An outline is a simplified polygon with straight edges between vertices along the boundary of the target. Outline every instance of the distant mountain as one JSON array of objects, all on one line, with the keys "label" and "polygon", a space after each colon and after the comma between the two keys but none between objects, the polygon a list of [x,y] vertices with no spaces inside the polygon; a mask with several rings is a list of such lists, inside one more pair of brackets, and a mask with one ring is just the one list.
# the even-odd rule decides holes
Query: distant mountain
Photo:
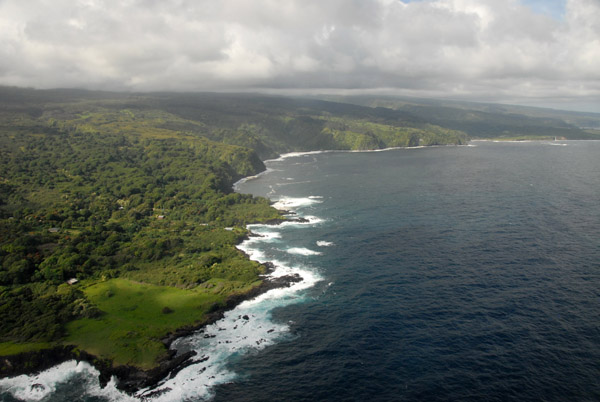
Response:
[{"label": "distant mountain", "polygon": [[556,136],[571,138],[600,138],[596,131],[579,128],[575,123],[596,126],[599,116],[561,112],[555,115],[542,110],[487,105],[366,97],[320,99],[246,94],[200,93],[119,93],[65,89],[46,90],[0,87],[0,357],[0,377],[37,370],[45,349],[62,350],[54,363],[90,350],[108,367],[127,364],[146,370],[162,364],[169,355],[162,338],[179,328],[200,323],[229,305],[229,296],[256,291],[266,267],[251,261],[235,247],[248,233],[245,225],[254,222],[275,222],[285,219],[265,199],[234,193],[231,185],[240,178],[265,170],[262,160],[287,152],[335,149],[356,150],[467,143],[469,137]]},{"label": "distant mountain", "polygon": [[[314,99],[248,94],[204,93],[167,93],[133,94],[61,89],[40,91],[7,87],[1,87],[0,92],[0,112],[5,113],[24,113],[31,118],[37,119],[36,124],[44,125],[50,120],[69,125],[99,125],[106,129],[111,123],[114,129],[132,119],[121,113],[125,110],[137,111],[134,122],[144,121],[144,126],[167,131],[162,135],[203,137],[215,141],[244,146],[255,150],[261,158],[273,157],[283,152],[331,149],[369,149],[390,147],[443,144],[459,144],[467,142],[467,135],[457,130],[437,125],[429,119],[408,111],[372,107]],[[150,134],[139,132],[142,136]]]},{"label": "distant mountain", "polygon": [[[261,160],[286,152],[334,149],[363,149],[441,144],[465,144],[468,140],[466,133],[437,126],[408,112],[317,100],[249,94],[179,93],[132,94],[63,89],[41,90],[0,87],[0,357],[0,377],[38,370],[39,361],[46,361],[44,353],[63,351],[51,359],[54,363],[74,357],[78,350],[92,352],[105,362],[101,366],[126,365],[148,370],[164,363],[169,354],[161,339],[181,327],[201,324],[232,304],[230,297],[269,288],[260,278],[267,268],[250,260],[235,247],[248,234],[246,224],[258,222],[277,222],[284,219],[267,199],[234,193],[232,186],[241,177],[254,175],[266,169]],[[26,354],[9,361],[7,356]]]},{"label": "distant mountain", "polygon": [[526,136],[531,137],[563,137],[569,139],[600,139],[600,114],[596,113],[577,112],[522,106],[471,102],[400,97],[376,96],[323,96],[319,98],[340,102],[344,102],[377,108],[381,107],[409,113],[416,117],[424,119],[433,124],[457,130],[463,131],[473,138],[505,138]]}]

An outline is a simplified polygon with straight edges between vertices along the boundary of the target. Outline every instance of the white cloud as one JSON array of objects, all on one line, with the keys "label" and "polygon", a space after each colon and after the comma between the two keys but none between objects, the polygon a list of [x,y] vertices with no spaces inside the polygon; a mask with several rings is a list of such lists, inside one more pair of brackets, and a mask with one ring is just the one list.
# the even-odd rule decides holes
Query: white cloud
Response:
[{"label": "white cloud", "polygon": [[567,0],[563,19],[537,12],[519,0],[429,0],[407,3],[397,0],[260,0],[250,2],[243,0],[132,0],[116,2],[104,0],[29,0],[5,0],[0,3],[0,84],[42,87],[77,87],[136,90],[193,90],[294,88],[386,90],[398,93],[497,99],[569,99],[582,96],[594,105],[600,104],[600,3],[596,0]]}]

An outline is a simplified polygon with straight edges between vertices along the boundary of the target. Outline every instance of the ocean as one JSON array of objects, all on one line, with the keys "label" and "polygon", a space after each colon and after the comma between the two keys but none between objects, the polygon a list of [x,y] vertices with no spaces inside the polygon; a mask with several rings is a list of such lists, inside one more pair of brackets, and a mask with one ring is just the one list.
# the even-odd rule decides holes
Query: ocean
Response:
[{"label": "ocean", "polygon": [[386,150],[379,152],[325,152],[290,154],[266,163],[268,171],[235,184],[237,191],[271,198],[277,207],[308,220],[277,225],[250,225],[256,235],[239,246],[255,260],[275,263],[274,276],[298,272],[305,280],[289,288],[273,290],[241,305],[201,333],[176,341],[178,350],[197,350],[199,361],[151,390],[142,390],[135,396],[123,395],[111,384],[101,389],[94,368],[84,363],[69,362],[36,376],[0,380],[0,400],[85,401],[138,400],[158,389],[164,392],[150,400],[279,401],[482,401],[529,401],[600,400],[600,141],[517,142],[473,142],[468,146]]}]

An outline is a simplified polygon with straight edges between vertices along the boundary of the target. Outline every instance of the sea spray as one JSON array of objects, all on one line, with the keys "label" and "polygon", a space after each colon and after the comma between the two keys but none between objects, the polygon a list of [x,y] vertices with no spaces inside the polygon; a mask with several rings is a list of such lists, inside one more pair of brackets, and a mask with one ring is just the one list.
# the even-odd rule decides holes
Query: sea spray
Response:
[{"label": "sea spray", "polygon": [[310,196],[305,198],[299,197],[283,197],[281,198],[273,204],[273,208],[274,207],[281,210],[286,210],[291,208],[294,209],[309,206],[318,203],[322,202],[319,196]]},{"label": "sea spray", "polygon": [[335,243],[327,241],[326,241],[321,240],[316,242],[316,245],[320,247],[330,247],[335,245]]},{"label": "sea spray", "polygon": [[323,253],[302,247],[291,247],[286,250],[288,254],[293,254],[307,256],[311,256],[320,255]]},{"label": "sea spray", "polygon": [[[284,288],[273,289],[250,300],[245,301],[226,313],[222,319],[190,336],[176,340],[172,345],[180,354],[194,349],[197,354],[192,364],[184,368],[172,377],[166,378],[153,387],[140,390],[132,396],[119,391],[114,377],[103,389],[99,382],[99,372],[88,363],[71,361],[60,364],[37,375],[16,377],[0,380],[0,389],[21,400],[31,401],[52,400],[64,394],[83,396],[83,400],[124,401],[146,400],[153,401],[171,401],[205,399],[210,398],[216,385],[234,381],[237,375],[229,367],[237,358],[253,351],[258,351],[288,336],[290,332],[290,324],[271,321],[271,313],[273,309],[306,300],[305,290],[313,287],[321,278],[313,268],[302,264],[288,262],[286,258],[272,258],[277,246],[285,241],[279,228],[287,230],[311,226],[323,221],[314,216],[306,216],[300,221],[285,222],[280,225],[248,225],[254,234],[237,247],[252,259],[262,263],[269,261],[274,265],[268,277],[299,276],[303,279]],[[301,209],[322,201],[318,197],[306,198],[283,198],[278,201],[287,208]]]},{"label": "sea spray", "polygon": [[49,369],[33,375],[21,375],[16,377],[0,379],[0,391],[9,393],[16,399],[26,401],[43,401],[64,399],[73,394],[73,385],[77,384],[77,400],[83,400],[95,398],[108,401],[137,401],[137,399],[117,389],[117,383],[114,376],[103,388],[99,381],[100,372],[87,362],[78,362],[74,360],[70,360],[57,365]]},{"label": "sea spray", "polygon": [[[278,226],[257,224],[247,226],[254,234],[237,247],[251,259],[263,263],[270,262],[274,267],[267,277],[276,278],[286,276],[300,276],[302,280],[284,288],[273,289],[250,300],[245,301],[226,313],[222,319],[190,336],[178,339],[171,345],[181,353],[192,350],[197,351],[196,362],[180,371],[172,378],[166,379],[154,388],[141,390],[136,395],[140,398],[148,398],[154,401],[167,401],[199,398],[203,399],[210,398],[216,385],[234,381],[237,375],[230,370],[230,363],[241,356],[264,348],[286,337],[290,330],[289,323],[279,323],[272,320],[271,313],[274,309],[305,300],[304,290],[311,288],[322,279],[311,267],[296,263],[291,263],[279,258],[272,258],[277,249],[269,244],[284,242],[283,236],[276,228],[299,227],[317,224],[323,220],[313,216],[304,217],[301,222],[286,222]],[[320,202],[316,196],[312,198],[283,198],[278,201],[279,205],[285,205],[288,210],[292,207],[298,209]],[[308,250],[315,255],[320,253],[306,249],[296,248],[304,253]],[[288,248],[288,253],[295,248]]]}]

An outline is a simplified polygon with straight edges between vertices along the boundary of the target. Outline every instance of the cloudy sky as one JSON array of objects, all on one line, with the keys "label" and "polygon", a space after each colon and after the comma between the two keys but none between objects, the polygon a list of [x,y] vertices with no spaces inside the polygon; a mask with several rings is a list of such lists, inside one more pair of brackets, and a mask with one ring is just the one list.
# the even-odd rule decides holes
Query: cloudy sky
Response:
[{"label": "cloudy sky", "polygon": [[305,93],[376,93],[501,102],[567,108],[600,112],[600,0],[192,0],[0,0],[0,84],[44,88],[68,87],[134,91],[174,90],[189,91],[263,91]]}]

